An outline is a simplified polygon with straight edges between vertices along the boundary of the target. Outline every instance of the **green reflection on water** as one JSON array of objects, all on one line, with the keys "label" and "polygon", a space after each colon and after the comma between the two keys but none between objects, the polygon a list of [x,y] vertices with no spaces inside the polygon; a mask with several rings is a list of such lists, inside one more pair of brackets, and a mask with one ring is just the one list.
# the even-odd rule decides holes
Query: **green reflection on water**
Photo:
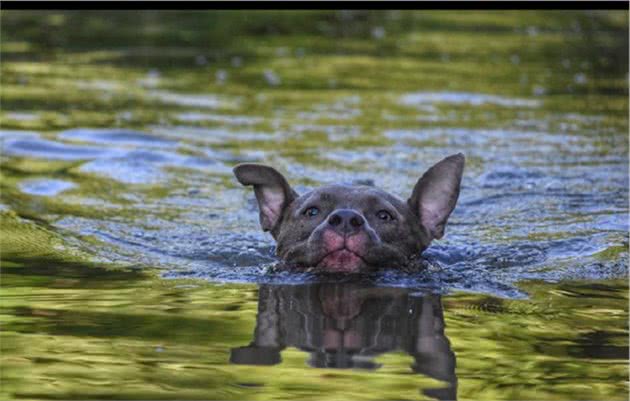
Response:
[{"label": "green reflection on water", "polygon": [[[110,269],[73,263],[28,259],[3,267],[2,338],[3,393],[7,398],[152,399],[173,398],[196,399],[295,399],[351,398],[368,399],[422,399],[421,389],[440,388],[448,385],[424,375],[411,374],[412,357],[394,348],[373,360],[382,366],[375,371],[307,368],[308,354],[294,347],[305,343],[294,343],[280,353],[282,361],[275,366],[231,365],[229,351],[253,342],[257,314],[273,311],[258,302],[258,288],[254,285],[216,285],[184,280],[162,280],[146,272]],[[459,292],[442,298],[444,332],[456,359],[458,399],[498,398],[569,399],[578,395],[591,399],[624,399],[627,389],[624,381],[627,376],[627,284],[622,281],[604,281],[597,284],[576,282],[555,284],[533,283],[523,284],[533,297],[521,302]],[[273,290],[295,295],[277,298],[305,319],[283,335],[317,342],[318,319],[324,319],[322,329],[346,319],[334,314],[341,307],[351,327],[359,328],[367,347],[374,341],[392,341],[386,331],[405,337],[405,330],[381,316],[391,312],[391,301],[377,301],[399,296],[403,289],[377,290],[354,310],[349,296],[360,297],[360,289],[353,289],[339,299],[326,295],[279,286]],[[415,363],[429,368],[438,362],[421,356]],[[287,311],[277,317],[288,320]],[[390,305],[390,309],[379,309],[379,305]]]}]

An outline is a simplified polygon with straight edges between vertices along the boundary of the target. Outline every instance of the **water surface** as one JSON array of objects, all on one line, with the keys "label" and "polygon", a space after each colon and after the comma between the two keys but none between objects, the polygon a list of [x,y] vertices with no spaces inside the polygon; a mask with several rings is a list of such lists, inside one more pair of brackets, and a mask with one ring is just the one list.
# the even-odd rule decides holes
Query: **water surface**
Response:
[{"label": "water surface", "polygon": [[[306,13],[139,13],[130,25],[130,14],[3,12],[0,131],[2,259],[2,393],[4,398],[121,399],[583,399],[626,399],[628,388],[628,139],[627,12],[591,13],[472,13],[424,12],[410,13],[318,12]],[[230,169],[240,161],[268,163],[284,173],[298,193],[330,182],[371,182],[406,199],[424,171],[444,156],[463,151],[468,158],[460,198],[443,237],[425,252],[422,272],[408,273],[387,269],[357,280],[275,272],[274,241],[260,230],[253,192],[237,184]]]}]

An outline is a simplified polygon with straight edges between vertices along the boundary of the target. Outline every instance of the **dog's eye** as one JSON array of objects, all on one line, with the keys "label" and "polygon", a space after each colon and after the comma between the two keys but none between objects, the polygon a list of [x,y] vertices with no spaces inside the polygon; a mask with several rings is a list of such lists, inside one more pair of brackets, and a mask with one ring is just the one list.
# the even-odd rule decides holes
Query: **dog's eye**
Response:
[{"label": "dog's eye", "polygon": [[319,214],[319,210],[318,208],[313,206],[308,208],[304,211],[304,215],[311,217],[313,217]]},{"label": "dog's eye", "polygon": [[376,214],[379,219],[386,221],[392,220],[394,219],[392,215],[392,214],[385,210],[382,210],[378,212]]}]

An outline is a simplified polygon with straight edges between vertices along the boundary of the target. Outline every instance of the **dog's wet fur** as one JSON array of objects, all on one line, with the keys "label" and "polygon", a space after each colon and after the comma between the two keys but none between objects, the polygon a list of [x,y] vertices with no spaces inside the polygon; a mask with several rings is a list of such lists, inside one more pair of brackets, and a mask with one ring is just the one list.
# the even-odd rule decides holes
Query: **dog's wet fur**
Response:
[{"label": "dog's wet fur", "polygon": [[233,172],[241,185],[253,185],[260,212],[260,222],[264,231],[269,231],[277,243],[276,253],[286,266],[308,268],[316,267],[319,271],[335,273],[351,273],[368,272],[376,268],[408,266],[428,247],[432,240],[442,238],[447,221],[457,202],[465,161],[464,154],[458,153],[442,160],[429,169],[417,182],[407,202],[373,186],[337,184],[322,186],[299,196],[290,186],[284,176],[273,168],[265,165],[249,163],[237,165]]}]

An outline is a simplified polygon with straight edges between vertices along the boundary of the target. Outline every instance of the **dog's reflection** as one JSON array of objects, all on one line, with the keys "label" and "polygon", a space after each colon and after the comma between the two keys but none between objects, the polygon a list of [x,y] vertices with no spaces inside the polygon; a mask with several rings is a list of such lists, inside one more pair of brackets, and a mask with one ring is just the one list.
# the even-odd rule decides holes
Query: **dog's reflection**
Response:
[{"label": "dog's reflection", "polygon": [[411,295],[409,290],[398,288],[378,288],[352,283],[330,284],[291,285],[264,285],[260,286],[257,322],[253,342],[249,346],[232,349],[230,362],[240,364],[272,365],[281,362],[280,352],[286,347],[292,346],[311,353],[309,364],[314,367],[378,369],[380,365],[372,361],[372,357],[384,353],[399,350],[406,352],[414,358],[412,371],[446,382],[446,387],[423,390],[426,395],[440,399],[456,400],[455,356],[444,333],[444,322],[440,296],[433,295]]}]

